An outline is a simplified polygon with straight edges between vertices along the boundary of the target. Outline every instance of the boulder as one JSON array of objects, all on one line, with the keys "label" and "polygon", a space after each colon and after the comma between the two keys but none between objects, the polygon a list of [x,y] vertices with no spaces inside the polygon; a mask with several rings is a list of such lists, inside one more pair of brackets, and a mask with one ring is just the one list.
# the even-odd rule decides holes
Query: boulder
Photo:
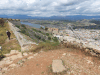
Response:
[{"label": "boulder", "polygon": [[9,65],[9,67],[13,68],[17,66],[17,64],[13,64]]},{"label": "boulder", "polygon": [[11,64],[13,61],[8,60],[4,63],[7,64]]},{"label": "boulder", "polygon": [[18,59],[19,58],[22,58],[23,57],[21,52],[17,54]]},{"label": "boulder", "polygon": [[18,53],[18,50],[12,50],[11,49],[10,54],[13,54]]},{"label": "boulder", "polygon": [[89,50],[90,49],[85,49],[85,52],[88,52]]},{"label": "boulder", "polygon": [[52,69],[54,73],[61,72],[67,69],[63,66],[62,60],[53,60],[52,67]]},{"label": "boulder", "polygon": [[11,56],[10,57],[11,60],[15,60],[19,57],[17,55],[13,55]]},{"label": "boulder", "polygon": [[23,52],[23,56],[26,56],[29,55],[25,52],[24,54]]},{"label": "boulder", "polygon": [[9,52],[8,54],[4,54],[7,58],[10,54]]},{"label": "boulder", "polygon": [[26,59],[32,59],[33,57],[34,56],[30,56]]},{"label": "boulder", "polygon": [[35,53],[34,56],[37,56],[38,54],[39,53]]},{"label": "boulder", "polygon": [[7,71],[8,69],[9,68],[5,67],[1,70],[3,71]]}]

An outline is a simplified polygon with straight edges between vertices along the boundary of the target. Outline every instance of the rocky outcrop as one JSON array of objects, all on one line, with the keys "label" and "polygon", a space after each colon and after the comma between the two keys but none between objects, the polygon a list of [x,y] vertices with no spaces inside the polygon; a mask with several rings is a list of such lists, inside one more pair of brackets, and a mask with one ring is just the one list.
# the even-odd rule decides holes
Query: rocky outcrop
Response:
[{"label": "rocky outcrop", "polygon": [[[1,74],[5,73],[11,69],[14,68],[18,67],[23,66],[23,64],[26,60],[30,60],[31,59],[39,53],[34,54],[30,52],[31,53],[23,53],[22,55],[22,52],[17,51],[19,50],[11,50],[10,53],[6,54],[3,55],[7,56],[1,60],[0,63],[0,74],[3,75]],[[13,61],[15,61],[18,60],[16,64],[16,62]],[[27,57],[26,58],[26,56],[27,56]],[[6,65],[6,66],[5,67],[5,65]]]},{"label": "rocky outcrop", "polygon": [[82,40],[77,39],[69,36],[64,36],[66,37],[60,37],[60,40],[63,41],[64,45],[67,47],[80,49],[88,53],[93,56],[100,57],[100,47],[96,45],[94,45],[90,42],[85,42]]}]

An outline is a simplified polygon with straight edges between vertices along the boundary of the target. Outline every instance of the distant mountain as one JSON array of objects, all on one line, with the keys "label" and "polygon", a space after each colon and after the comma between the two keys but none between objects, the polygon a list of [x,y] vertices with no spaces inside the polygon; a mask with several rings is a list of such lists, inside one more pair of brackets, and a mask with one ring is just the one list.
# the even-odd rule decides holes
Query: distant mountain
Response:
[{"label": "distant mountain", "polygon": [[100,20],[100,16],[85,16],[81,15],[69,16],[58,16],[44,17],[39,17],[37,16],[33,17],[25,15],[11,15],[13,16],[9,15],[10,16],[6,15],[0,15],[0,18],[6,18],[19,19],[31,19],[44,20],[76,20],[89,19],[94,19],[92,18],[99,20]]}]

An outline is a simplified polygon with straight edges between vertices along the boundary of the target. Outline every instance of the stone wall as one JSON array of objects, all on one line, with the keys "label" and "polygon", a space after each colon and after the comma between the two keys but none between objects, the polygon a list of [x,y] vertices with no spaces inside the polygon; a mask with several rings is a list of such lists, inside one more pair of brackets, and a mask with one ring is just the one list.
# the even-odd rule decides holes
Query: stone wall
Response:
[{"label": "stone wall", "polygon": [[75,38],[68,36],[63,37],[63,36],[59,38],[62,42],[63,40],[64,45],[67,47],[75,48],[80,49],[92,55],[93,56],[95,56],[100,57],[100,47],[96,45],[91,44],[93,43],[87,42],[82,41],[84,40],[79,40]]},{"label": "stone wall", "polygon": [[28,50],[29,50],[29,46],[32,44],[36,44],[36,43],[26,39],[24,35],[25,34],[23,34],[19,32],[21,30],[19,29],[15,26],[15,25],[8,21],[9,26],[11,30],[12,30],[18,41],[21,47],[21,51]]}]

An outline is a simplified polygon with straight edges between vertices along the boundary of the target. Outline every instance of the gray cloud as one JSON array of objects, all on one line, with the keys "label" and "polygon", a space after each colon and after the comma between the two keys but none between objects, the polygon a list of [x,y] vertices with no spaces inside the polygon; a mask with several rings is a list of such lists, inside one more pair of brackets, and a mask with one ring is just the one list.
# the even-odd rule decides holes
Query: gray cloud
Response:
[{"label": "gray cloud", "polygon": [[46,16],[44,17],[48,16],[46,17],[51,16],[55,16],[53,15],[59,16],[74,15],[80,14],[81,15],[100,15],[99,12],[100,14],[100,0],[0,0],[0,14],[22,14],[34,16]]}]

